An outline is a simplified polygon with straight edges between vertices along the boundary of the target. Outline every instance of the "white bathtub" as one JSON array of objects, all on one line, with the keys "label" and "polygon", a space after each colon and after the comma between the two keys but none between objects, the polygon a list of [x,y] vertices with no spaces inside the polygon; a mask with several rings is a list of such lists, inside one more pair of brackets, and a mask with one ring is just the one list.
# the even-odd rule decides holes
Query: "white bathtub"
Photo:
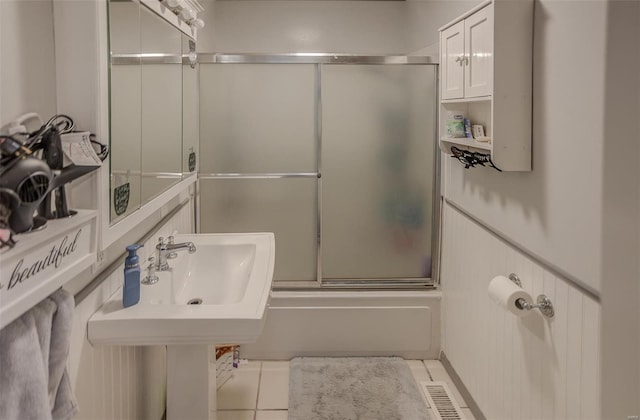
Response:
[{"label": "white bathtub", "polygon": [[441,291],[377,291],[373,292],[355,291],[314,291],[310,292],[273,292],[263,333],[257,343],[241,345],[241,357],[262,360],[287,360],[296,356],[378,356],[395,355],[410,359],[436,359],[440,351],[440,315]]}]

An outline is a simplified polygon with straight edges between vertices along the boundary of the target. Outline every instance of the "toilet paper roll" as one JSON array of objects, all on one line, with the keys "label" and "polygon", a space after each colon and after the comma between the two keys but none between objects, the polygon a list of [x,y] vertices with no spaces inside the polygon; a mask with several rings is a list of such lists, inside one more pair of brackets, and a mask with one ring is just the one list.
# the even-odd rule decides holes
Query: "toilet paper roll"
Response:
[{"label": "toilet paper roll", "polygon": [[488,288],[488,295],[498,304],[517,316],[525,316],[529,311],[519,309],[516,305],[516,301],[521,298],[530,303],[533,302],[531,295],[524,290],[505,276],[496,276],[491,281]]}]

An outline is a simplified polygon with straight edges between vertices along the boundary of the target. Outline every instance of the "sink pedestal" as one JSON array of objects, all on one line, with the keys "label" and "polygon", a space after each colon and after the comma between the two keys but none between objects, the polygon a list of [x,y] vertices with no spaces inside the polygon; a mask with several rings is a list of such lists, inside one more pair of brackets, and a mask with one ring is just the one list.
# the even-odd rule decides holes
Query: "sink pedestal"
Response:
[{"label": "sink pedestal", "polygon": [[167,345],[167,420],[216,420],[216,374],[215,370],[210,371],[208,346],[203,344],[195,345]]}]

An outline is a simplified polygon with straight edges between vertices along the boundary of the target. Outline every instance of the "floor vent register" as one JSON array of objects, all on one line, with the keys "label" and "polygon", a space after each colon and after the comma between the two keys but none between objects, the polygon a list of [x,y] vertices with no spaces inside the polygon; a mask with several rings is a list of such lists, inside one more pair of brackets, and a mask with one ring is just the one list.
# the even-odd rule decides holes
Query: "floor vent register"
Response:
[{"label": "floor vent register", "polygon": [[420,382],[421,388],[431,408],[436,420],[466,420],[466,419],[459,405],[453,396],[446,383],[441,381],[435,381],[433,382]]}]

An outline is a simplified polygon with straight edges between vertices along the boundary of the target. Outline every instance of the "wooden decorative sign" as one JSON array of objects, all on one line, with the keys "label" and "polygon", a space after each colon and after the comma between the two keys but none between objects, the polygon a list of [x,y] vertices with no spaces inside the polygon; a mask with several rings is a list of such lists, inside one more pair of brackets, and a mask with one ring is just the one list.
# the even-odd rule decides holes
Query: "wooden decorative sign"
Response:
[{"label": "wooden decorative sign", "polygon": [[96,260],[96,211],[81,211],[71,218],[48,221],[46,228],[41,231],[17,236],[17,245],[12,249],[3,249],[0,254],[0,328],[2,328],[84,270],[91,266]]}]

